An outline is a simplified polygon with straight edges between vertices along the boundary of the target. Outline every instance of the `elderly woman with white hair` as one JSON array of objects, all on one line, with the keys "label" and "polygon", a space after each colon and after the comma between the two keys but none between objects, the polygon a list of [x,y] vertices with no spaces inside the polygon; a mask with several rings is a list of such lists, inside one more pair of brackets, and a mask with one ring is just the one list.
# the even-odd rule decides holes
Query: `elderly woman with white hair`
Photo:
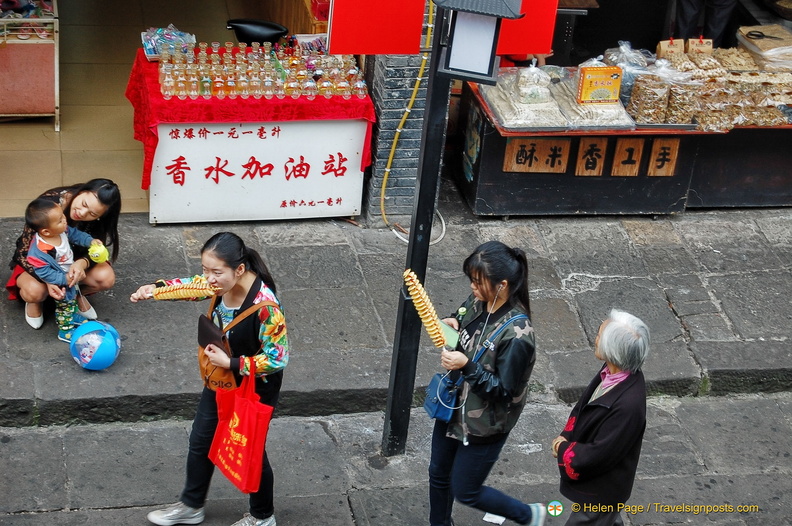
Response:
[{"label": "elderly woman with white hair", "polygon": [[650,339],[648,327],[638,318],[625,312],[613,309],[600,327],[595,343],[594,353],[596,358],[605,362],[573,409],[563,431],[552,443],[552,455],[558,459],[561,493],[580,506],[574,506],[566,526],[592,525],[601,526],[623,525],[618,505],[626,502],[631,494],[646,424],[646,386],[641,368],[649,351]]}]

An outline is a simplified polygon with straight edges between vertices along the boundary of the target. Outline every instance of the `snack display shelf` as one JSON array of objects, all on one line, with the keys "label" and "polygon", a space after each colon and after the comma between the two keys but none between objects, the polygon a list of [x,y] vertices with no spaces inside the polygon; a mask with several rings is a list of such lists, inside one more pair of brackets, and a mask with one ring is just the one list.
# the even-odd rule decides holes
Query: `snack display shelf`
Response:
[{"label": "snack display shelf", "polygon": [[688,208],[792,206],[792,176],[788,164],[788,143],[791,126],[738,126],[727,132],[699,131],[692,125],[638,125],[633,129],[513,130],[500,125],[475,84],[465,84],[460,111],[460,128],[465,134],[459,169],[454,171],[458,184],[474,214],[497,216],[522,215],[668,214],[682,212]]}]

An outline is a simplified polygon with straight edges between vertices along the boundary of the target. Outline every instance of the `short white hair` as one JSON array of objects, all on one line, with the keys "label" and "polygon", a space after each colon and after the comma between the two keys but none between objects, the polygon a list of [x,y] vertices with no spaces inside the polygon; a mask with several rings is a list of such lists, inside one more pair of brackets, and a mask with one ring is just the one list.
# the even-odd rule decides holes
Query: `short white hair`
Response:
[{"label": "short white hair", "polygon": [[613,309],[609,314],[608,319],[599,336],[599,351],[606,360],[622,370],[633,372],[640,370],[649,352],[650,342],[649,329],[644,322],[635,316],[621,310]]}]

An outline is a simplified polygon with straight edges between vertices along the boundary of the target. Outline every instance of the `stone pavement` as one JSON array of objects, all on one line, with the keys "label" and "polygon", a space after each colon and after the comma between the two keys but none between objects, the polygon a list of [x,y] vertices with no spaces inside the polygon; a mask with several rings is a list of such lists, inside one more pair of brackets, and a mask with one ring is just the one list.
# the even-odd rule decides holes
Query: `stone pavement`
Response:
[{"label": "stone pavement", "polygon": [[[420,409],[413,410],[407,454],[386,459],[378,454],[406,245],[387,230],[363,228],[342,220],[150,226],[144,214],[123,215],[116,288],[91,298],[101,318],[115,325],[122,337],[122,352],[115,364],[103,372],[88,372],[76,366],[56,332],[51,312],[39,332],[26,327],[21,305],[3,300],[0,350],[0,524],[145,524],[145,510],[176,499],[182,482],[187,433],[200,387],[195,364],[195,320],[205,305],[186,302],[129,303],[128,296],[140,283],[199,272],[199,248],[214,231],[233,230],[261,252],[271,269],[286,310],[293,352],[269,442],[277,479],[277,514],[279,525],[358,525],[425,524],[429,423]],[[562,427],[570,407],[598,367],[590,349],[598,326],[611,307],[618,307],[641,317],[652,330],[653,347],[644,370],[652,393],[649,426],[632,505],[659,504],[627,518],[633,524],[791,524],[781,496],[790,492],[792,333],[792,213],[791,209],[699,211],[660,217],[475,218],[445,180],[439,206],[447,224],[444,239],[432,246],[425,285],[439,313],[452,312],[469,291],[460,263],[482,241],[496,239],[525,248],[531,263],[532,308],[538,348],[531,401],[490,480],[529,501],[558,499],[556,468],[547,452],[548,443]],[[219,476],[207,508],[209,525],[229,524],[244,510],[245,500]],[[425,337],[419,351],[416,401],[438,366],[438,352]],[[685,503],[707,505],[756,505],[758,512],[697,514],[661,507]],[[8,262],[22,219],[0,219],[0,260]],[[458,509],[457,524],[482,524],[480,512]]]}]

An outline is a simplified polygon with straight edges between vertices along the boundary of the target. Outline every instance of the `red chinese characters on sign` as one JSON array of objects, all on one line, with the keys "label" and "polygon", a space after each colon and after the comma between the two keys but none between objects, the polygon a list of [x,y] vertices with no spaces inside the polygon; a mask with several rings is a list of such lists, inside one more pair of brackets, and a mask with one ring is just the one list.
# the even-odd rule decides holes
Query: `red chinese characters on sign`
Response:
[{"label": "red chinese characters on sign", "polygon": [[[201,152],[215,157],[215,162],[203,168],[205,178],[219,185],[222,175],[228,178],[240,175],[240,179],[261,179],[273,175],[277,160],[262,160],[251,154],[246,163],[231,157],[231,162],[227,156],[211,152]],[[173,141],[208,139],[215,137],[235,140],[245,135],[251,135],[263,140],[280,138],[283,129],[278,125],[269,127],[263,126],[250,130],[233,126],[212,129],[204,127],[171,128],[168,132],[168,138]],[[311,174],[312,165],[305,155],[289,156],[283,166],[284,177],[286,181],[301,179],[308,179]],[[341,177],[345,176],[348,170],[347,163],[350,159],[342,152],[338,151],[327,155],[320,174]],[[174,184],[181,186],[185,186],[187,171],[191,170],[190,163],[183,154],[174,159],[165,167]],[[333,199],[325,199],[318,201],[306,201],[305,206],[314,206],[325,203],[329,206],[333,206]]]},{"label": "red chinese characters on sign", "polygon": [[206,139],[211,135],[225,135],[231,139],[237,139],[244,135],[251,135],[255,133],[259,139],[266,139],[269,137],[279,137],[282,130],[280,126],[275,126],[270,130],[261,125],[256,131],[250,130],[240,132],[236,127],[231,127],[226,131],[219,130],[215,131],[211,131],[204,127],[197,130],[191,128],[172,128],[168,133],[168,137],[172,140],[189,139],[187,140],[197,139]]},{"label": "red chinese characters on sign", "polygon": [[173,164],[166,166],[167,174],[173,177],[173,182],[183,187],[185,180],[186,171],[191,170],[183,156],[180,156],[173,160]]},{"label": "red chinese characters on sign", "polygon": [[325,199],[315,200],[306,200],[302,199],[298,200],[294,199],[289,200],[285,199],[281,202],[280,208],[310,207],[325,206],[331,207],[334,206],[339,206],[343,203],[343,198],[337,198],[329,197]]},{"label": "red chinese characters on sign", "polygon": [[[251,156],[248,162],[240,165],[243,170],[239,179],[262,179],[273,174],[274,167],[273,163],[260,161],[255,156]],[[306,162],[304,156],[299,156],[299,162],[290,156],[284,166],[284,177],[287,181],[298,178],[307,179],[310,174],[311,167],[310,163]],[[234,167],[229,167],[230,162],[215,155],[215,163],[203,168],[206,179],[211,180],[218,185],[220,181],[220,175],[231,177],[237,176],[237,171],[232,171]],[[186,172],[192,170],[184,155],[171,160],[171,164],[165,167],[169,176],[171,176],[175,185],[185,186]],[[348,159],[339,151],[337,157],[331,154],[325,162],[325,166],[322,175],[332,174],[336,177],[341,177],[346,174],[347,168],[344,164]]]},{"label": "red chinese characters on sign", "polygon": [[204,168],[205,174],[206,179],[211,179],[217,184],[219,184],[219,174],[221,173],[227,177],[231,177],[235,175],[233,172],[228,171],[225,169],[229,162],[218,157],[215,157],[216,161],[214,166],[209,166]]},{"label": "red chinese characters on sign", "polygon": [[299,156],[300,162],[296,163],[294,158],[290,157],[284,165],[285,176],[287,181],[291,178],[307,178],[311,168],[310,164],[305,162],[304,156]]},{"label": "red chinese characters on sign", "polygon": [[271,176],[274,166],[270,163],[263,164],[254,157],[251,157],[248,163],[242,165],[245,170],[241,178],[244,179],[248,177],[252,180],[257,176],[261,178],[265,176]]},{"label": "red chinese characters on sign", "polygon": [[325,160],[325,165],[324,170],[320,173],[324,175],[332,173],[336,177],[341,177],[346,173],[347,169],[344,164],[349,158],[344,157],[341,152],[338,152],[338,160],[336,161],[335,155],[331,154],[329,155],[329,159]]}]

